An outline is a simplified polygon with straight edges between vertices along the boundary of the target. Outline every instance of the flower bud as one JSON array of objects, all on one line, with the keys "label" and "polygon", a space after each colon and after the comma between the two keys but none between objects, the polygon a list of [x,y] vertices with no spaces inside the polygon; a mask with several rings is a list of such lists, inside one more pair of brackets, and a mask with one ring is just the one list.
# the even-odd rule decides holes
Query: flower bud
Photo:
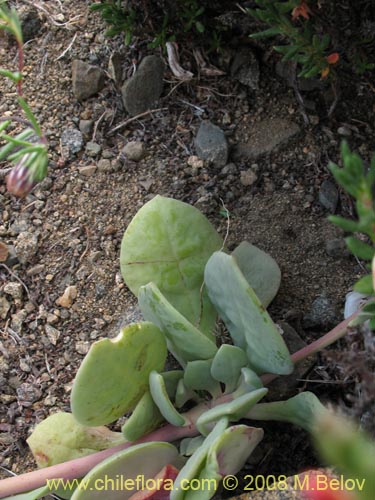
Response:
[{"label": "flower bud", "polygon": [[33,174],[32,170],[28,167],[24,166],[23,158],[11,171],[7,177],[6,181],[7,189],[10,193],[18,197],[25,198],[32,189],[36,184],[33,178]]}]

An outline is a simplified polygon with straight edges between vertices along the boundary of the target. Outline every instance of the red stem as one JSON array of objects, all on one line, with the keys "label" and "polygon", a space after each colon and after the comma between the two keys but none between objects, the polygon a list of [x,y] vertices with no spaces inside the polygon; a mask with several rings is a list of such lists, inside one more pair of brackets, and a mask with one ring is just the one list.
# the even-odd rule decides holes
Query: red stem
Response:
[{"label": "red stem", "polygon": [[[234,398],[229,394],[197,406],[183,415],[189,425],[178,427],[168,424],[132,443],[128,442],[78,459],[73,460],[5,479],[0,481],[0,498],[31,490],[45,485],[47,480],[61,478],[67,480],[82,477],[98,464],[115,453],[134,445],[146,442],[159,441],[172,442],[185,437],[192,437],[199,434],[196,428],[195,424],[199,416],[210,407],[225,403]],[[293,362],[297,363],[331,344],[343,336],[346,332],[349,324],[360,312],[356,312],[318,340],[291,355]],[[271,374],[265,374],[261,378],[265,385],[276,379],[279,375]]]}]

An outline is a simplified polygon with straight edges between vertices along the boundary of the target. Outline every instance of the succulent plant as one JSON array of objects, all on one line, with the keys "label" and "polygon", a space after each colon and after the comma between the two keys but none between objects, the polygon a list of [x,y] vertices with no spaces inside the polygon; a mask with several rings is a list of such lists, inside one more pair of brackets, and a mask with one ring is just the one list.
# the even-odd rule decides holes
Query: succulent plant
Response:
[{"label": "succulent plant", "polygon": [[[30,473],[26,482],[11,478],[0,482],[0,497],[39,487],[49,480],[50,491],[62,491],[58,478],[77,481],[65,486],[65,495],[75,500],[130,498],[136,499],[163,498],[174,500],[210,499],[224,475],[237,473],[263,437],[263,429],[237,423],[240,419],[275,420],[293,423],[313,433],[315,417],[327,411],[314,394],[305,392],[286,401],[262,402],[268,391],[264,384],[277,376],[292,373],[294,360],[300,360],[344,334],[346,322],[312,345],[290,356],[282,337],[266,309],[276,294],[280,283],[280,270],[272,257],[248,243],[243,243],[231,254],[225,251],[222,240],[213,227],[199,211],[185,203],[157,196],[140,209],[122,238],[121,266],[125,282],[137,296],[145,321],[125,327],[116,338],[94,342],[77,373],[71,395],[72,414],[53,415],[36,427],[28,441],[39,466],[55,465]],[[122,480],[133,479],[135,472],[149,478],[163,478],[159,490],[141,484],[131,491],[93,491],[83,486],[121,474]],[[218,346],[214,333],[217,315],[223,319],[234,344]],[[213,480],[206,491],[178,488],[182,481],[200,480],[205,478]],[[128,413],[120,433],[106,432],[104,425],[113,423]],[[167,348],[180,364],[180,369],[165,372]],[[20,496],[25,499],[40,498],[46,492],[43,488]],[[175,485],[167,492],[166,486],[171,475]]]}]

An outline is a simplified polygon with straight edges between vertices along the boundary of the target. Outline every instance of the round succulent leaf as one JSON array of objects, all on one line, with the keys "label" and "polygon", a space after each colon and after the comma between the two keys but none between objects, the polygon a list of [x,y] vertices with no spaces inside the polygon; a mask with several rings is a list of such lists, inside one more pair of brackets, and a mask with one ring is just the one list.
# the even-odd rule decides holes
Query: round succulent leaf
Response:
[{"label": "round succulent leaf", "polygon": [[186,456],[191,456],[203,443],[205,439],[205,437],[200,435],[192,438],[185,438],[181,440],[180,447],[180,454]]},{"label": "round succulent leaf", "polygon": [[[89,486],[86,490],[78,488],[72,496],[72,500],[92,500],[105,498],[107,500],[128,500],[136,491],[137,477],[141,474],[144,482],[155,477],[163,467],[169,464],[174,464],[179,462],[179,456],[178,451],[173,445],[163,442],[151,442],[149,443],[140,444],[119,452],[106,459],[95,467],[84,477],[83,481]],[[130,480],[126,485],[130,485],[133,479],[134,489],[120,487],[116,489],[109,488],[104,491],[95,487],[95,485],[115,484],[119,484],[118,478],[121,478],[120,483],[124,484],[125,480]]]},{"label": "round succulent leaf", "polygon": [[246,353],[238,347],[228,344],[222,344],[213,359],[211,367],[211,374],[214,379],[225,384],[226,386],[226,392],[232,392],[236,385],[241,374],[241,369],[247,365],[248,361]]},{"label": "round succulent leaf", "polygon": [[267,253],[246,241],[244,241],[232,252],[242,273],[265,308],[267,308],[274,298],[279,290],[281,279],[281,272],[279,267],[275,260]]},{"label": "round succulent leaf", "polygon": [[123,329],[116,338],[99,340],[93,344],[78,370],[73,386],[71,397],[71,406],[73,415],[80,424],[91,426],[102,425],[110,423],[134,408],[147,389],[149,376],[152,370],[163,370],[167,354],[166,342],[163,333],[149,321],[130,325]]},{"label": "round succulent leaf", "polygon": [[53,493],[48,485],[47,485],[40,488],[24,493],[22,493],[8,497],[8,500],[37,500],[43,498],[52,493]]},{"label": "round succulent leaf", "polygon": [[256,373],[248,367],[241,368],[241,375],[239,379],[238,386],[236,390],[233,394],[235,398],[236,398],[245,394],[264,387],[264,385],[262,381]]},{"label": "round succulent leaf", "polygon": [[146,391],[136,406],[129,418],[127,418],[121,429],[124,436],[128,441],[135,441],[159,427],[164,420],[164,417],[162,416],[149,391]]},{"label": "round succulent leaf", "polygon": [[187,388],[193,390],[204,390],[208,392],[215,398],[222,394],[221,388],[219,382],[213,378],[211,374],[211,370],[212,360],[195,360],[188,363],[185,369],[184,376],[184,383]]},{"label": "round succulent leaf", "polygon": [[246,350],[250,367],[258,373],[290,374],[293,370],[293,365],[287,348],[283,339],[274,323],[240,270],[234,257],[228,255],[222,252],[215,252],[208,261],[205,270],[205,281],[210,298],[227,327],[236,346]]},{"label": "round succulent leaf", "polygon": [[166,298],[154,283],[150,283],[140,288],[138,296],[139,305],[144,318],[156,325],[162,330],[166,337],[168,348],[178,361],[183,365],[188,361],[192,361],[198,359],[207,359],[211,358],[216,354],[217,348],[215,343],[207,337],[191,323],[176,309],[172,305]]},{"label": "round succulent leaf", "polygon": [[140,287],[150,282],[154,282],[172,305],[186,318],[211,338],[216,319],[216,313],[205,293],[201,294],[203,279],[204,267],[211,254],[222,247],[223,241],[206,217],[197,209],[185,203],[169,198],[156,196],[139,210],[129,225],[122,240],[120,261],[122,274],[126,283],[134,294],[138,295]]},{"label": "round succulent leaf", "polygon": [[175,396],[175,405],[178,409],[179,408],[183,407],[186,402],[190,400],[198,400],[200,399],[197,393],[186,387],[183,379],[180,379],[177,386]]},{"label": "round succulent leaf", "polygon": [[47,467],[94,453],[125,442],[125,440],[121,433],[111,431],[107,428],[103,426],[97,427],[86,427],[78,423],[71,413],[59,412],[48,417],[37,425],[27,441],[36,462],[39,468]]}]

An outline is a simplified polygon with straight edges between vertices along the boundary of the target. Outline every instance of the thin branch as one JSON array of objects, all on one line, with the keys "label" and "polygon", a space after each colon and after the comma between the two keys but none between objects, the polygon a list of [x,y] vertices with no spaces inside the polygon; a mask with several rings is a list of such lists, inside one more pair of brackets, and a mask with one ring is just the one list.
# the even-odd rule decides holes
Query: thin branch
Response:
[{"label": "thin branch", "polygon": [[115,127],[108,132],[109,136],[110,135],[126,126],[130,123],[138,119],[153,113],[156,112],[167,110],[169,108],[159,108],[155,109],[146,111],[128,119]]}]

